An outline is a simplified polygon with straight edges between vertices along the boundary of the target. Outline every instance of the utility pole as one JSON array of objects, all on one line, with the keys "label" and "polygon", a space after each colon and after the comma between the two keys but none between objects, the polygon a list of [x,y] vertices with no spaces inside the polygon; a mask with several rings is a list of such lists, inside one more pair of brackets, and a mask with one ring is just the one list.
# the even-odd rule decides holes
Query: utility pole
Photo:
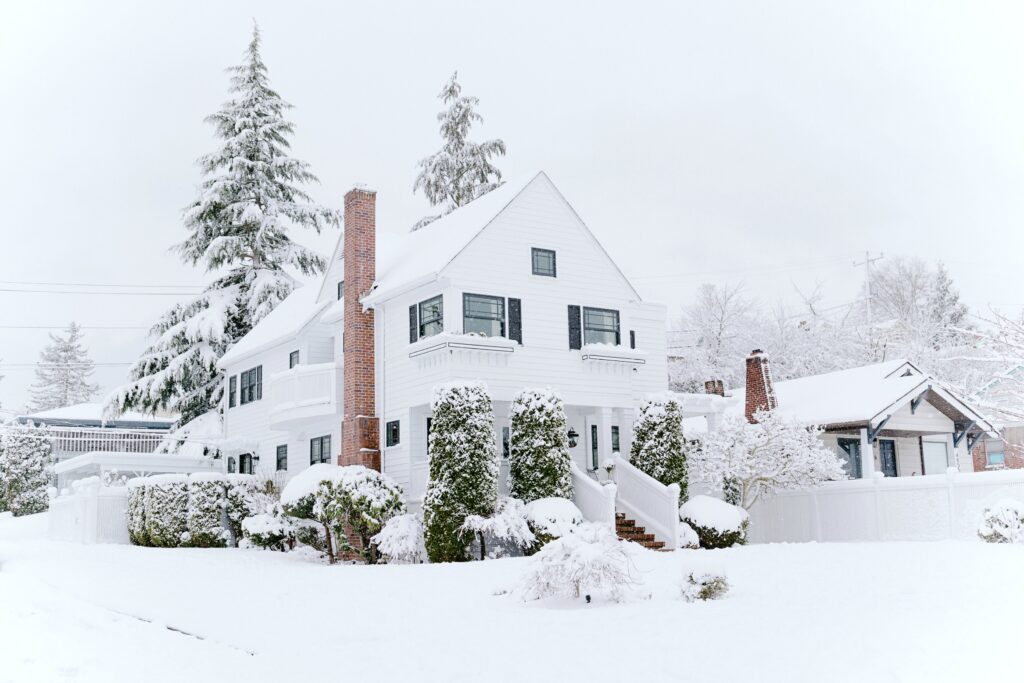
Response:
[{"label": "utility pole", "polygon": [[854,261],[854,267],[865,266],[865,283],[866,307],[868,338],[869,346],[872,340],[871,333],[873,324],[871,300],[870,269],[873,262],[880,260],[884,257],[884,252],[875,257],[871,257],[870,251],[866,251],[864,261],[860,262]]}]

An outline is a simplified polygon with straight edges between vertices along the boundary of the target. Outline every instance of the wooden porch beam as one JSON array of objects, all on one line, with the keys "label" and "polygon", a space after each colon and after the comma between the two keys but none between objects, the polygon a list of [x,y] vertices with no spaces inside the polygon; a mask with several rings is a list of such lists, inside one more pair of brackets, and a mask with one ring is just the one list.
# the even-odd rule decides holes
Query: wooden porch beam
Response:
[{"label": "wooden porch beam", "polygon": [[973,434],[967,436],[967,449],[969,453],[971,452],[979,440],[984,436],[984,431]]},{"label": "wooden porch beam", "polygon": [[953,435],[953,443],[954,447],[958,447],[961,442],[964,438],[976,424],[976,421],[972,421],[961,431],[955,431]]},{"label": "wooden porch beam", "polygon": [[910,405],[912,414],[916,414],[917,409],[921,403],[929,394],[931,390],[931,385],[929,385],[920,395],[912,399]]},{"label": "wooden porch beam", "polygon": [[867,429],[869,442],[873,444],[876,440],[878,435],[893,415],[889,414],[879,422],[877,426],[873,427],[869,424]]}]

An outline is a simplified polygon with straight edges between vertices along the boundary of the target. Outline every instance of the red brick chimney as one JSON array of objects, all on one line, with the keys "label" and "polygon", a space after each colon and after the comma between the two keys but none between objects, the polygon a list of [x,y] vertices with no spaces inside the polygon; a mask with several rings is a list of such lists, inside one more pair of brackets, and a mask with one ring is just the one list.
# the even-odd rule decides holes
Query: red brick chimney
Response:
[{"label": "red brick chimney", "polygon": [[754,414],[759,410],[771,410],[777,407],[777,403],[774,390],[768,356],[759,349],[754,349],[746,360],[745,416],[748,422],[755,423]]},{"label": "red brick chimney", "polygon": [[379,471],[382,467],[379,445],[379,420],[375,415],[374,310],[364,312],[360,300],[370,289],[375,279],[375,191],[355,187],[344,196],[344,219],[343,252],[344,265],[343,376],[343,407],[341,452],[337,462],[341,465],[362,465]]},{"label": "red brick chimney", "polygon": [[725,396],[724,383],[721,379],[714,379],[705,381],[704,386],[706,394],[712,394],[724,397]]}]

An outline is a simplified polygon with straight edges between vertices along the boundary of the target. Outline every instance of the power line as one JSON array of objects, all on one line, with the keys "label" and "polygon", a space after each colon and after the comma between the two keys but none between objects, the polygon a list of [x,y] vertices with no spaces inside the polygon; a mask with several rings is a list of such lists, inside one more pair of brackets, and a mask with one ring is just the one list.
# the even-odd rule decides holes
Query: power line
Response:
[{"label": "power line", "polygon": [[134,362],[107,362],[85,363],[70,363],[66,364],[62,363],[0,363],[0,369],[36,368],[37,367],[45,368],[68,367],[114,367],[135,365]]},{"label": "power line", "polygon": [[[0,329],[19,329],[42,330],[66,330],[69,325],[57,325],[53,326],[35,325],[0,325]],[[85,326],[79,325],[77,329],[86,330],[146,330],[150,327],[142,326]]]},{"label": "power line", "polygon": [[90,296],[98,295],[117,296],[193,296],[198,293],[195,291],[180,291],[176,292],[172,291],[152,292],[128,291],[103,291],[69,290],[27,289],[0,288],[0,292],[11,293],[27,293],[83,295]]},{"label": "power line", "polygon": [[168,285],[138,284],[98,283],[64,282],[11,281],[10,281],[0,280],[0,284],[11,285],[44,286],[90,287],[128,288],[147,289],[151,288],[160,289],[189,288],[197,288],[201,289],[205,285],[176,284]]},{"label": "power line", "polygon": [[751,273],[760,272],[782,272],[811,269],[833,264],[843,261],[847,257],[836,257],[811,262],[805,261],[801,263],[747,268],[722,269],[699,271],[690,271],[683,273],[673,273],[633,276],[629,279],[640,280],[665,279],[692,279],[706,275]]}]

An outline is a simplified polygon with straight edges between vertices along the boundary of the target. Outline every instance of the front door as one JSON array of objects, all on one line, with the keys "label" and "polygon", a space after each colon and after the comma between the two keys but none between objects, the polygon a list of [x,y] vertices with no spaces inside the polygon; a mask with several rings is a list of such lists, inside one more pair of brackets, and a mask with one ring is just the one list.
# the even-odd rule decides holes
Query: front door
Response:
[{"label": "front door", "polygon": [[888,439],[881,439],[879,442],[879,448],[882,471],[886,477],[896,477],[897,473],[896,450],[895,441]]},{"label": "front door", "polygon": [[838,443],[840,451],[839,455],[844,462],[844,469],[850,477],[859,479],[862,475],[861,460],[861,444],[859,439],[839,438]]}]

